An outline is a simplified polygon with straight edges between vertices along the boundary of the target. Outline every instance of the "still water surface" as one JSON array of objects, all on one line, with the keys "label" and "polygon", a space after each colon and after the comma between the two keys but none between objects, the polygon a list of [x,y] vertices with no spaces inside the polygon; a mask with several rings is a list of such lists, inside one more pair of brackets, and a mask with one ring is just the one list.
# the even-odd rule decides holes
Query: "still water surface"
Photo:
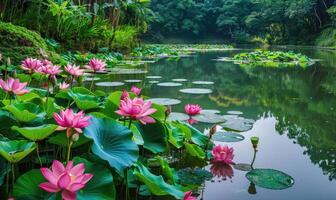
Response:
[{"label": "still water surface", "polygon": [[[216,58],[231,56],[239,52],[253,50],[249,49],[234,51],[198,53],[193,56],[177,60],[161,60],[155,63],[148,63],[139,69],[149,71],[145,73],[109,75],[99,81],[114,81],[125,82],[125,85],[116,87],[106,87],[96,86],[100,89],[108,91],[124,88],[128,88],[133,85],[142,86],[144,95],[154,97],[179,99],[183,103],[173,106],[174,111],[183,112],[184,105],[188,103],[197,103],[205,109],[217,109],[224,115],[228,111],[241,111],[243,117],[254,119],[256,121],[252,130],[242,133],[246,140],[236,143],[229,143],[229,147],[235,147],[235,163],[250,163],[253,156],[253,150],[249,138],[257,135],[260,139],[259,146],[254,168],[268,168],[280,170],[292,176],[296,183],[290,188],[283,190],[271,190],[258,187],[250,187],[250,183],[245,177],[246,172],[228,168],[218,172],[222,172],[222,177],[215,177],[210,181],[206,181],[199,192],[199,199],[210,200],[220,200],[224,199],[233,200],[251,199],[266,200],[303,199],[307,200],[324,199],[336,199],[336,55],[336,51],[294,48],[294,52],[301,52],[315,59],[322,59],[318,63],[306,69],[297,68],[279,69],[258,67],[254,68],[244,68],[232,63],[215,61]],[[214,91],[210,94],[201,94],[195,95],[180,93],[181,88],[208,88]],[[188,79],[180,86],[168,87],[149,82],[155,80],[161,82],[172,82],[172,79]],[[212,81],[214,85],[194,85],[192,81]],[[211,124],[200,123],[195,126],[201,129],[211,126]],[[141,80],[141,83],[130,83],[124,80]],[[146,76],[163,76],[157,79],[146,78]],[[205,168],[210,170],[211,166]]]}]

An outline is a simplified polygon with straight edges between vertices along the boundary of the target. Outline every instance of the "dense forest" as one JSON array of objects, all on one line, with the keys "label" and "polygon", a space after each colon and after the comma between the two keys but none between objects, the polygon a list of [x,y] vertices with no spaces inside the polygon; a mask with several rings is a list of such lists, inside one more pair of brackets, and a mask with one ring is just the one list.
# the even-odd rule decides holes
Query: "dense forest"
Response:
[{"label": "dense forest", "polygon": [[154,37],[158,40],[171,37],[176,38],[180,37],[198,39],[212,37],[219,38],[237,43],[258,42],[266,42],[272,44],[313,44],[316,38],[319,45],[327,46],[331,46],[335,44],[336,5],[334,0],[233,0],[152,0],[151,7],[154,13],[149,33],[150,37]]}]

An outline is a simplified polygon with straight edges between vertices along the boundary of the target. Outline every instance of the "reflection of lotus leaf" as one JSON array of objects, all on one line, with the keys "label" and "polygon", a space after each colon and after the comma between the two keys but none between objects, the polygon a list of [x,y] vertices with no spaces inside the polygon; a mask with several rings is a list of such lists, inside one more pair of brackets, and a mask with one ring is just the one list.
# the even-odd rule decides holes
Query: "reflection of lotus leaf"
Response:
[{"label": "reflection of lotus leaf", "polygon": [[175,87],[182,86],[182,84],[181,83],[169,82],[164,82],[156,84],[159,86],[168,87]]},{"label": "reflection of lotus leaf", "polygon": [[294,183],[294,179],[290,176],[283,172],[277,170],[271,169],[254,169],[252,170],[246,174],[247,179],[256,185],[260,187],[266,188],[269,189],[280,190],[285,189],[291,187]]},{"label": "reflection of lotus leaf", "polygon": [[255,121],[251,119],[247,119],[242,117],[240,117],[236,116],[238,117],[225,118],[228,120],[220,125],[223,126],[224,129],[229,130],[241,132],[247,131],[253,128],[253,125]]},{"label": "reflection of lotus leaf", "polygon": [[245,139],[246,138],[242,135],[236,133],[230,132],[219,132],[215,133],[212,137],[212,140],[222,142],[239,142]]},{"label": "reflection of lotus leaf", "polygon": [[251,171],[252,169],[251,164],[243,163],[238,163],[232,166],[237,170],[244,171]]},{"label": "reflection of lotus leaf", "polygon": [[181,101],[177,99],[167,98],[153,98],[149,99],[146,101],[150,101],[157,104],[166,106],[171,105],[176,105],[181,103]]},{"label": "reflection of lotus leaf", "polygon": [[201,185],[204,181],[208,181],[212,179],[213,177],[212,173],[204,169],[200,168],[196,167],[198,168],[185,168],[178,171],[177,173],[180,179],[181,184],[188,185],[196,185],[194,184]]},{"label": "reflection of lotus leaf", "polygon": [[190,94],[208,94],[212,93],[212,90],[211,89],[197,88],[187,88],[185,89],[181,89],[180,92]]},{"label": "reflection of lotus leaf", "polygon": [[189,119],[189,116],[183,113],[173,112],[171,113],[170,114],[168,120],[169,121],[176,121],[176,120],[180,121],[184,121]]}]

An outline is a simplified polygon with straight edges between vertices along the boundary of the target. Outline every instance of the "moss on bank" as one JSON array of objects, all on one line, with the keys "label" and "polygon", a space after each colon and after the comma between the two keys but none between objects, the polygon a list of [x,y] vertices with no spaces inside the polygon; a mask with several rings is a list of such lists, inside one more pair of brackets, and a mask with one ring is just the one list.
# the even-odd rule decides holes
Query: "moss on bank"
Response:
[{"label": "moss on bank", "polygon": [[318,46],[329,47],[336,47],[336,28],[334,27],[331,27],[324,29],[316,39],[316,43],[314,43]]},{"label": "moss on bank", "polygon": [[44,39],[37,33],[20,26],[17,26],[10,23],[0,22],[0,53],[5,57],[10,57],[13,64],[18,64],[27,57],[44,58],[46,57],[53,62],[58,63],[62,63],[63,61],[61,57],[55,52],[49,49]]}]

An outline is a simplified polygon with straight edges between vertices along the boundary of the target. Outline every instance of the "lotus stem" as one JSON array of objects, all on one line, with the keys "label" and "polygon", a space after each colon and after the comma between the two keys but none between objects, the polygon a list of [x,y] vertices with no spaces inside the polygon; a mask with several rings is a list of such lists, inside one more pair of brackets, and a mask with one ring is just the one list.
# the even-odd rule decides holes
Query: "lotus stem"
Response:
[{"label": "lotus stem", "polygon": [[253,165],[255,161],[256,157],[257,149],[254,148],[254,155],[251,163],[251,167],[253,170]]},{"label": "lotus stem", "polygon": [[131,129],[132,121],[132,119],[130,119],[128,127],[128,129]]},{"label": "lotus stem", "polygon": [[37,141],[36,149],[37,157],[39,161],[41,167],[42,167],[42,163],[39,153],[39,144]]},{"label": "lotus stem", "polygon": [[15,180],[15,176],[14,163],[12,163],[12,196],[13,194],[14,184]]},{"label": "lotus stem", "polygon": [[48,78],[47,85],[47,91],[46,104],[46,113],[48,113],[48,100],[50,92],[49,84],[49,80]]},{"label": "lotus stem", "polygon": [[94,71],[93,75],[90,87],[90,91],[92,91],[92,89],[94,81],[95,76],[95,72]]},{"label": "lotus stem", "polygon": [[66,162],[68,163],[70,159],[70,156],[72,143],[70,138],[68,138],[68,143],[67,156]]},{"label": "lotus stem", "polygon": [[9,193],[9,171],[10,173],[9,166],[9,162],[7,162],[7,166],[5,167],[7,167],[6,180],[6,194],[8,197]]}]

